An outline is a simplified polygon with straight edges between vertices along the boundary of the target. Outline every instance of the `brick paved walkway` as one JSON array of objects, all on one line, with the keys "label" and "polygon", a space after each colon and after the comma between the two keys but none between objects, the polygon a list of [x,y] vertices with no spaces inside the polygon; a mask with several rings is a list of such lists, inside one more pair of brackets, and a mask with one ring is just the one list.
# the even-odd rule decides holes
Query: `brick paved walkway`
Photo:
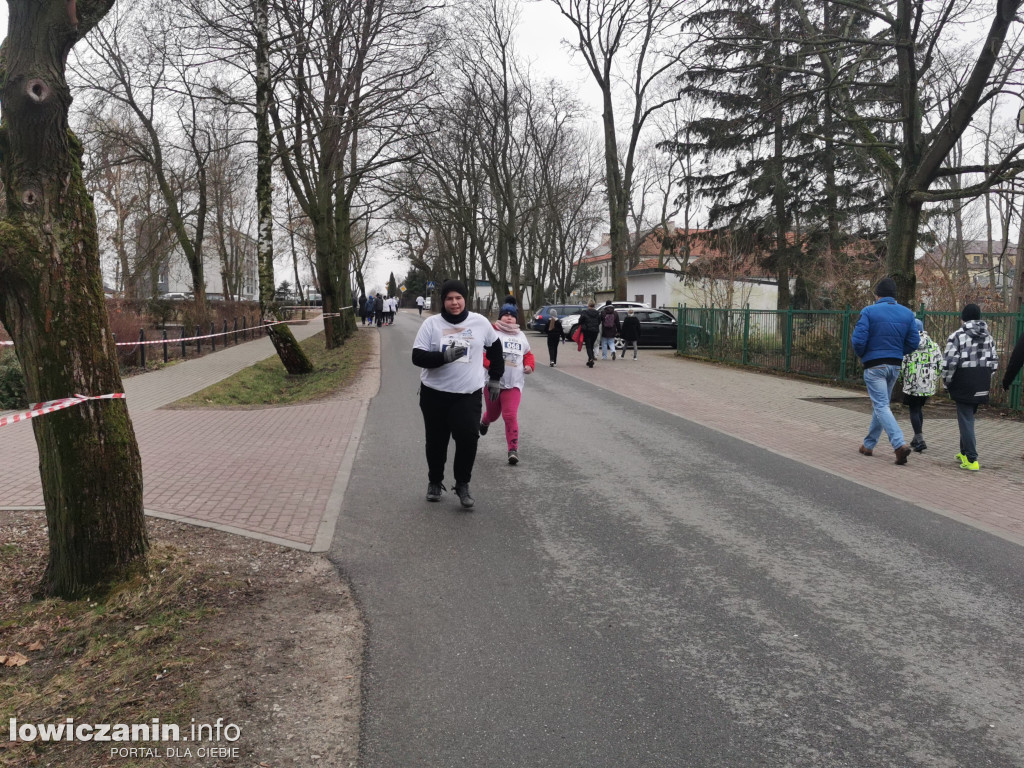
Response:
[{"label": "brick paved walkway", "polygon": [[[585,352],[576,353],[575,344],[564,344],[560,351],[558,369],[619,393],[801,462],[1024,544],[1024,422],[994,419],[977,420],[980,473],[962,471],[953,460],[959,444],[956,420],[930,418],[926,407],[925,433],[929,447],[923,454],[912,453],[907,466],[896,466],[885,435],[870,458],[856,452],[867,431],[871,416],[808,398],[865,397],[864,393],[677,357],[671,350],[640,350],[638,360],[600,361],[600,352],[594,369],[585,368]],[[537,355],[542,375],[547,356],[545,350]],[[898,417],[905,432],[909,430],[909,418]]]},{"label": "brick paved walkway", "polygon": [[[339,397],[304,405],[242,410],[157,410],[275,353],[269,340],[264,338],[124,380],[125,390],[142,457],[144,476],[144,503],[147,514],[233,531],[309,550],[322,551],[329,545],[368,405],[380,382],[376,353],[355,384]],[[0,466],[4,470],[0,489],[0,508],[39,507],[42,502],[37,453],[31,427],[26,423],[5,427],[0,435]],[[292,326],[300,340],[323,330],[318,318],[305,325]]]}]

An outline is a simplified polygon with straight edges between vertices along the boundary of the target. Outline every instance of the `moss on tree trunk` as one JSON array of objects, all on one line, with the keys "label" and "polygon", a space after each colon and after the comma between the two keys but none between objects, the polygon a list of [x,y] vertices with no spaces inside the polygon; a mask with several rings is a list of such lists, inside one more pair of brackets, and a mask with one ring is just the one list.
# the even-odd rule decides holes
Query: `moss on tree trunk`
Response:
[{"label": "moss on tree trunk", "polygon": [[[109,330],[99,266],[95,213],[82,179],[81,147],[68,128],[69,90],[64,76],[66,57],[74,43],[109,10],[112,1],[67,3],[63,0],[9,0],[10,28],[0,58],[2,121],[0,136],[0,318],[10,333],[24,371],[29,400],[44,401],[80,394],[99,395],[123,391],[113,343]],[[33,420],[50,541],[49,559],[40,592],[70,598],[98,591],[144,565],[148,546],[143,509],[141,459],[124,399],[91,401]]]}]

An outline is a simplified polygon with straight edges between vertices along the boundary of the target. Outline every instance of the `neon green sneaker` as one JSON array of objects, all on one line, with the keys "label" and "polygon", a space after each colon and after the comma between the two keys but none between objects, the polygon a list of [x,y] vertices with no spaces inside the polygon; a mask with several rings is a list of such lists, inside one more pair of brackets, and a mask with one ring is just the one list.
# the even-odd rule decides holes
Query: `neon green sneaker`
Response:
[{"label": "neon green sneaker", "polygon": [[960,462],[962,468],[968,463],[966,455],[962,453],[957,453],[955,459]]},{"label": "neon green sneaker", "polygon": [[973,471],[977,471],[981,468],[978,461],[970,462],[965,460],[960,466],[961,470],[962,469]]}]

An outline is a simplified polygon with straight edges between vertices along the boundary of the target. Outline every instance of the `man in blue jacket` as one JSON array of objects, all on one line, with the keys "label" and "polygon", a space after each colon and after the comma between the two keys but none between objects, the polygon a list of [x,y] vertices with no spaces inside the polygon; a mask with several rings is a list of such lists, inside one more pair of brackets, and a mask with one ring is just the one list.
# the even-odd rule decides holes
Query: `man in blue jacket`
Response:
[{"label": "man in blue jacket", "polygon": [[905,465],[912,448],[904,442],[903,434],[890,408],[891,394],[900,372],[903,357],[917,349],[920,342],[913,311],[896,303],[897,285],[891,277],[886,277],[879,282],[874,291],[877,301],[862,310],[852,335],[852,345],[864,368],[863,376],[873,408],[873,414],[868,433],[859,449],[860,454],[871,456],[884,428],[895,453],[895,464]]}]

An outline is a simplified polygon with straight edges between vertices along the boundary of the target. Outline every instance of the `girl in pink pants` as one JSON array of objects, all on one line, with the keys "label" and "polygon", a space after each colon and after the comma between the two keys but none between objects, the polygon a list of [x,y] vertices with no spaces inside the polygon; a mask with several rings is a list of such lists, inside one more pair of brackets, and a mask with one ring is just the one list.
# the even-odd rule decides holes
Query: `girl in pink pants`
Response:
[{"label": "girl in pink pants", "polygon": [[[484,397],[486,409],[480,425],[480,434],[485,436],[491,423],[496,422],[499,415],[504,419],[509,464],[515,465],[519,462],[518,451],[519,434],[518,413],[525,376],[532,373],[535,367],[535,360],[530,348],[529,342],[518,326],[518,307],[507,302],[501,308],[498,321],[493,325],[502,343],[505,366],[505,372],[500,382],[501,390],[499,399],[493,402]],[[485,368],[488,362],[484,357]]]}]

